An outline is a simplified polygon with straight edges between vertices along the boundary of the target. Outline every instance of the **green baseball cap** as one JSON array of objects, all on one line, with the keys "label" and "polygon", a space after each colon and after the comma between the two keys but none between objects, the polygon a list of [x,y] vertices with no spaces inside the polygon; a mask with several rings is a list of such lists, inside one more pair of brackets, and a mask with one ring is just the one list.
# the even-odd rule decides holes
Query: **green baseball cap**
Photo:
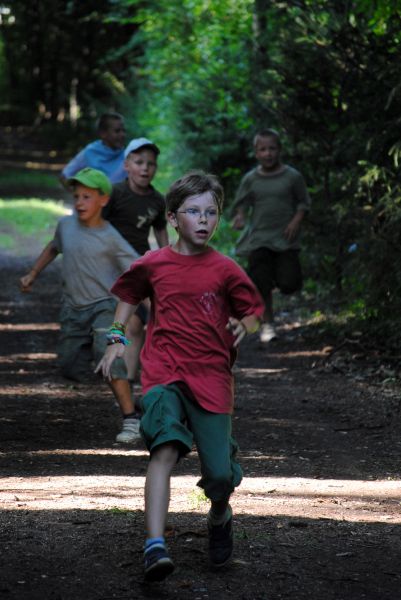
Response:
[{"label": "green baseball cap", "polygon": [[112,185],[108,177],[102,172],[96,169],[86,167],[78,172],[72,177],[68,179],[68,183],[72,185],[77,182],[80,183],[89,188],[98,189],[101,193],[105,194],[110,195],[112,190]]}]

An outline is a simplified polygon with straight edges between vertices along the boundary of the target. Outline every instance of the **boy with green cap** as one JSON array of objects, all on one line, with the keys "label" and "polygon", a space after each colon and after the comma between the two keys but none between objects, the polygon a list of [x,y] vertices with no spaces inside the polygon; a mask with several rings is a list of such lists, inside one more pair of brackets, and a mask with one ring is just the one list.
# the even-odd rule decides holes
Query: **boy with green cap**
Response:
[{"label": "boy with green cap", "polygon": [[[110,289],[117,276],[127,269],[138,256],[130,245],[102,216],[102,209],[107,204],[112,188],[110,181],[100,170],[84,168],[68,181],[73,190],[75,213],[59,220],[54,237],[44,249],[29,272],[20,281],[22,292],[29,292],[40,272],[61,253],[63,254],[62,270],[63,290],[60,318],[61,331],[58,352],[61,369],[64,376],[75,381],[86,381],[92,360],[98,361],[106,349],[106,335],[116,307],[116,299],[110,295]],[[124,361],[116,361],[110,384],[123,416],[123,441],[131,441],[139,438],[139,422],[136,418]],[[128,440],[127,431],[131,434]]]}]

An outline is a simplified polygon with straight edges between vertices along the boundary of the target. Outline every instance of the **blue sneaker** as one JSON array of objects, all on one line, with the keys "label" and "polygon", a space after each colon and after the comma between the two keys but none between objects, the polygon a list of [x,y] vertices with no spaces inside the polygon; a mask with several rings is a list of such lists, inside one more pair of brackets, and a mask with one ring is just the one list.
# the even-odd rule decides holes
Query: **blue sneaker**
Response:
[{"label": "blue sneaker", "polygon": [[213,525],[208,522],[209,546],[209,558],[211,567],[217,569],[226,565],[231,559],[233,552],[233,541],[232,520],[231,516],[224,525]]},{"label": "blue sneaker", "polygon": [[162,581],[170,574],[174,571],[174,564],[168,554],[166,548],[162,545],[156,545],[144,554],[144,575],[145,581],[150,582]]}]

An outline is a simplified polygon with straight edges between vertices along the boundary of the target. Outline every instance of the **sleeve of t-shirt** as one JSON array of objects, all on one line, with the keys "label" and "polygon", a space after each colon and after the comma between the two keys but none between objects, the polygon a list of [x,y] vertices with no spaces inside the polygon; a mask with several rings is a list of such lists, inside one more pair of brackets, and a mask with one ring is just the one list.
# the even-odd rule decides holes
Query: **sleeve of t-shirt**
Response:
[{"label": "sleeve of t-shirt", "polygon": [[59,221],[56,228],[53,240],[52,239],[52,244],[59,254],[63,252],[62,239],[61,230],[62,226],[62,222],[60,221]]},{"label": "sleeve of t-shirt", "polygon": [[255,315],[260,318],[262,317],[265,309],[263,301],[257,289],[254,284],[242,268],[233,261],[227,258],[225,270],[225,277],[226,287],[232,312],[232,316],[239,319],[251,315]]},{"label": "sleeve of t-shirt", "polygon": [[116,281],[111,289],[111,293],[116,296],[122,301],[132,305],[137,305],[143,300],[151,295],[151,286],[149,278],[149,269],[146,254],[135,261]]},{"label": "sleeve of t-shirt", "polygon": [[134,261],[138,259],[140,255],[136,251],[118,232],[119,231],[115,230],[115,242],[114,257],[116,261],[121,272],[124,272],[130,268]]},{"label": "sleeve of t-shirt", "polygon": [[84,168],[88,166],[85,156],[85,149],[83,149],[66,165],[62,171],[62,175],[66,178],[72,177],[79,171]]},{"label": "sleeve of t-shirt", "polygon": [[157,230],[161,230],[165,228],[167,224],[165,200],[161,196],[160,200],[160,204],[158,213],[155,219],[152,224],[153,228]]},{"label": "sleeve of t-shirt", "polygon": [[251,188],[251,182],[250,173],[249,173],[243,177],[237,190],[232,208],[233,212],[240,206],[244,208],[248,208],[253,205],[254,197]]},{"label": "sleeve of t-shirt", "polygon": [[297,173],[295,178],[293,190],[294,190],[295,201],[295,205],[296,211],[304,210],[305,211],[309,211],[311,206],[311,201],[304,178],[300,173]]}]

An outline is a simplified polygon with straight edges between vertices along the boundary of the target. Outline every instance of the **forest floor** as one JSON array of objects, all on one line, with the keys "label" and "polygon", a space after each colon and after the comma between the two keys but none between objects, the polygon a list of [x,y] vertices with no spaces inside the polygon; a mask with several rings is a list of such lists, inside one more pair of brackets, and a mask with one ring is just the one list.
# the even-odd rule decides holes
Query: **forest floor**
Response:
[{"label": "forest floor", "polygon": [[376,352],[366,351],[356,335],[339,343],[311,333],[314,325],[301,318],[300,298],[292,300],[279,316],[279,340],[261,347],[256,335],[243,342],[235,369],[236,395],[234,434],[239,443],[244,480],[231,499],[235,518],[235,554],[231,566],[216,574],[208,569],[205,525],[208,505],[197,487],[198,463],[195,451],[178,465],[172,480],[172,496],[166,537],[177,569],[163,584],[144,585],[142,571],[142,547],[144,534],[143,487],[148,458],[141,442],[126,446],[113,442],[120,425],[118,411],[105,384],[92,375],[84,386],[70,383],[59,375],[56,359],[60,278],[58,263],[45,270],[31,295],[21,295],[17,282],[33,259],[0,253],[0,454],[1,476],[0,505],[0,598],[16,600],[106,600],[110,599],[215,600],[399,600],[401,587],[401,390],[394,369]]}]

